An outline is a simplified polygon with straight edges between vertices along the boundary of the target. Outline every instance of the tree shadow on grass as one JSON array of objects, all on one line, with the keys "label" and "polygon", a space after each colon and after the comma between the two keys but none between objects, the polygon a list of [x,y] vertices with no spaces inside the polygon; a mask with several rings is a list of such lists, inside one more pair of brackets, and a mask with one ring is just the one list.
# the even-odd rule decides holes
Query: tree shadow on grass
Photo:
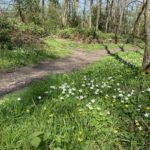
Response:
[{"label": "tree shadow on grass", "polygon": [[[131,63],[126,61],[126,60],[121,57],[116,53],[112,53],[109,49],[107,45],[104,45],[105,49],[109,55],[113,57],[121,63],[127,66],[132,69],[136,70],[140,70],[138,69],[140,68]],[[122,51],[122,50],[121,49],[121,51]]]},{"label": "tree shadow on grass", "polygon": [[140,46],[142,45],[136,44],[136,47],[139,49],[140,47],[140,50],[137,50],[135,52],[143,56],[143,52],[142,54],[141,50],[144,50],[144,47]]},{"label": "tree shadow on grass", "polygon": [[141,51],[137,50],[135,52],[142,56],[143,56],[143,53]]},{"label": "tree shadow on grass", "polygon": [[[139,49],[135,50],[135,52],[143,56],[143,53],[140,51],[144,49],[143,47],[137,44],[136,46],[141,49],[139,50],[137,50]],[[126,52],[125,51],[124,45],[118,45],[118,46],[122,52]],[[136,47],[134,48],[136,49]]]},{"label": "tree shadow on grass", "polygon": [[125,45],[118,45],[118,46],[123,53],[125,51],[124,46]]},{"label": "tree shadow on grass", "polygon": [[143,49],[145,48],[138,44],[135,45],[141,49]]}]

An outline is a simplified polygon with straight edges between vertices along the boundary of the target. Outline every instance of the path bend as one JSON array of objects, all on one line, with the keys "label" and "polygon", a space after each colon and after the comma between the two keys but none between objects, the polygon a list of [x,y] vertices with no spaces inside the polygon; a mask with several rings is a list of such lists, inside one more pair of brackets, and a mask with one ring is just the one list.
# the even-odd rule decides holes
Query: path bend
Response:
[{"label": "path bend", "polygon": [[[48,75],[55,74],[65,73],[81,69],[82,68],[83,68],[89,64],[91,64],[99,60],[105,56],[108,55],[106,50],[96,50],[92,52],[87,52],[80,49],[75,49],[72,55],[67,57],[49,61],[45,61],[32,66],[28,66],[16,69],[10,72],[0,72],[0,96],[4,96],[4,95],[9,93],[20,89],[28,85],[35,80],[42,79],[48,76]],[[121,51],[118,49],[116,49],[114,52]]]}]

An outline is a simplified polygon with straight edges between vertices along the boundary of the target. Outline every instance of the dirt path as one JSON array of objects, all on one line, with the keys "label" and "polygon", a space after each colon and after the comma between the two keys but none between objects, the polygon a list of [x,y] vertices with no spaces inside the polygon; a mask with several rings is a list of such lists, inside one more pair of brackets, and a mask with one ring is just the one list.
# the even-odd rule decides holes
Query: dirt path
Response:
[{"label": "dirt path", "polygon": [[[94,62],[99,60],[108,54],[106,50],[97,50],[93,52],[86,52],[80,49],[76,49],[71,56],[64,58],[51,61],[48,61],[42,62],[33,66],[30,66],[19,68],[11,72],[0,72],[0,96],[2,96],[9,93],[17,90],[26,86],[36,79],[41,79],[51,74],[56,74],[69,72],[80,69],[84,67],[89,64],[94,63]],[[117,50],[115,50],[115,52],[120,51],[119,49]]]}]

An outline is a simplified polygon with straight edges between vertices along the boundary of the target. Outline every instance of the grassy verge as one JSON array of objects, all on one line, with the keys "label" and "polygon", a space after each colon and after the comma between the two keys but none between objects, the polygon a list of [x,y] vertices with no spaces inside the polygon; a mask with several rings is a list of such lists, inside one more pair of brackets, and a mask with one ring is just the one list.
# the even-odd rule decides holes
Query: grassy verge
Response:
[{"label": "grassy verge", "polygon": [[54,59],[67,56],[68,55],[71,53],[71,46],[68,46],[67,44],[59,42],[57,39],[50,39],[50,38],[45,40],[46,46],[42,47],[44,48],[31,47],[17,48],[13,50],[0,50],[0,70],[12,69],[13,68],[24,66],[37,63],[41,61],[52,59]]},{"label": "grassy verge", "polygon": [[[35,64],[41,61],[48,60],[65,57],[71,54],[73,49],[77,48],[85,50],[88,52],[92,52],[92,51],[105,48],[103,44],[88,44],[80,42],[67,39],[47,38],[45,40],[44,38],[45,46],[44,44],[43,48],[34,47],[27,47],[17,48],[13,50],[0,50],[0,70],[6,70],[24,66]],[[108,46],[111,50],[117,48],[132,49],[136,46],[134,46],[130,44],[117,44],[109,43]]]},{"label": "grassy verge", "polygon": [[142,55],[134,52],[130,52],[126,53],[119,53],[118,57],[127,62],[123,64],[113,57],[107,57],[94,65],[90,66],[84,70],[68,74],[51,76],[44,81],[40,81],[21,91],[2,98],[6,102],[1,102],[0,109],[0,138],[0,150],[11,149],[22,149],[26,150],[33,149],[41,149],[70,150],[74,149],[93,150],[101,149],[108,150],[117,150],[115,149],[123,150],[130,149],[137,150],[150,148],[150,133],[149,125],[150,123],[150,103],[149,99],[150,91],[150,76],[141,73],[137,67],[141,66]]},{"label": "grassy verge", "polygon": [[121,48],[126,49],[131,49],[135,48],[135,46],[131,44],[120,44],[122,43],[116,44],[111,43],[109,44],[83,44],[83,43],[79,45],[80,48],[90,52],[95,51],[93,50],[105,49],[105,45],[107,45],[109,49],[114,50],[112,49],[117,49]]},{"label": "grassy verge", "polygon": [[77,48],[87,51],[87,52],[91,52],[96,50],[105,49],[106,44],[109,47],[107,48],[111,50],[116,49],[122,49],[126,50],[128,49],[130,50],[135,49],[139,50],[144,49],[144,46],[140,47],[137,46],[132,44],[126,44],[120,43],[116,44],[112,43],[103,43],[105,44],[97,43],[85,43],[73,40],[67,39],[57,39],[57,41],[61,43],[63,45],[68,45],[69,48],[70,46],[73,50],[73,48]]}]

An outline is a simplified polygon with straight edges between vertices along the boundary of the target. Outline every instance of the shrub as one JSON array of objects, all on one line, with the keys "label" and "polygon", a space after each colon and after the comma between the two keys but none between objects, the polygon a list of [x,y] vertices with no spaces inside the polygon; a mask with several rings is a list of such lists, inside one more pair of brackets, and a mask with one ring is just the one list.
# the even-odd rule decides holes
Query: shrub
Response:
[{"label": "shrub", "polygon": [[28,33],[38,36],[44,36],[45,34],[45,32],[43,28],[33,23],[29,23],[27,24],[20,22],[14,22],[14,25],[13,25],[15,29],[16,30],[20,32],[27,33]]},{"label": "shrub", "polygon": [[114,33],[104,33],[100,31],[96,32],[95,29],[91,28],[93,29],[79,28],[68,28],[66,29],[61,30],[58,32],[58,36],[62,37],[63,38],[67,38],[76,39],[76,37],[83,39],[88,39],[88,38],[92,39],[96,39],[102,41],[100,42],[106,41],[110,41],[111,38],[111,40],[114,39]]},{"label": "shrub", "polygon": [[12,30],[12,26],[11,26],[9,21],[6,19],[2,17],[0,19],[0,30],[1,28],[0,33],[0,49],[12,49],[12,44],[11,40],[10,33]]}]

